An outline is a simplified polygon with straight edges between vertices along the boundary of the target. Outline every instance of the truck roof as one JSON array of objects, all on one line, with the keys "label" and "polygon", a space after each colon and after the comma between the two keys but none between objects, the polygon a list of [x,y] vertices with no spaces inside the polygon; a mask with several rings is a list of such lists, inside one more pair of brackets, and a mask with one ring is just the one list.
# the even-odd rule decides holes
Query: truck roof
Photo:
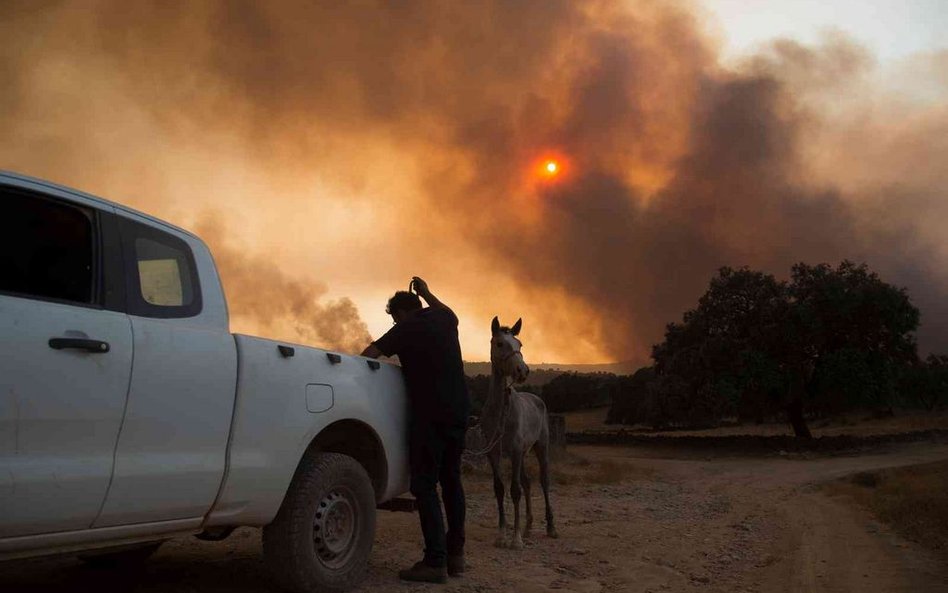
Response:
[{"label": "truck roof", "polygon": [[200,241],[199,237],[192,232],[145,213],[115,202],[66,186],[42,179],[15,172],[0,169],[0,181],[7,179],[14,181],[26,182],[77,195],[105,206],[109,206],[121,211],[142,217],[152,222],[188,235]]}]

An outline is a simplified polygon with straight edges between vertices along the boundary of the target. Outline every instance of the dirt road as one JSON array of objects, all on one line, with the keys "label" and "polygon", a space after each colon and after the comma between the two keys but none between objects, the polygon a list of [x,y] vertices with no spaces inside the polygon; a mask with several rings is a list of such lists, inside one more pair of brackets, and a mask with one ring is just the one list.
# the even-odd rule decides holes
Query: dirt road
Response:
[{"label": "dirt road", "polygon": [[[416,516],[382,512],[369,577],[359,591],[512,591],[525,592],[556,590],[588,593],[618,591],[776,591],[948,592],[948,569],[926,551],[902,540],[864,514],[819,492],[815,484],[860,471],[948,459],[948,445],[916,444],[873,455],[810,459],[774,458],[669,459],[656,457],[654,452],[628,448],[571,447],[571,456],[560,463],[554,501],[561,539],[546,539],[541,521],[523,551],[494,548],[496,517],[492,493],[486,476],[479,473],[468,477],[469,519],[469,574],[442,587],[398,583],[395,571],[417,559],[421,545]],[[242,528],[224,543],[205,543],[190,538],[168,542],[140,573],[132,575],[93,570],[67,558],[0,564],[0,591],[23,591],[260,592],[273,590],[260,559],[259,531]],[[542,518],[542,505],[535,488],[536,512]]]}]

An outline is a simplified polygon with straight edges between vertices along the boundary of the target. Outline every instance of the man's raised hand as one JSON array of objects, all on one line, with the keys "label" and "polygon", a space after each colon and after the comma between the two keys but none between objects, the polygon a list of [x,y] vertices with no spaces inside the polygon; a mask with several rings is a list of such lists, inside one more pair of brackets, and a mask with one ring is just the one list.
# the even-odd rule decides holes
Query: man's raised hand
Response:
[{"label": "man's raised hand", "polygon": [[426,282],[421,278],[417,276],[413,276],[411,283],[411,287],[415,293],[427,300],[427,297],[430,296],[430,291]]}]

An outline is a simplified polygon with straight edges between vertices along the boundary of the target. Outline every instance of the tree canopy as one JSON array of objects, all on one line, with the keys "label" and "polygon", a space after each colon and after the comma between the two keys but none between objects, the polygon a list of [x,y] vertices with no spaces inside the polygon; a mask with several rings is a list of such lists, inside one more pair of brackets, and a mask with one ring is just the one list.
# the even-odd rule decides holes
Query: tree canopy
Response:
[{"label": "tree canopy", "polygon": [[711,425],[726,417],[760,420],[784,413],[798,436],[809,437],[804,412],[830,414],[858,406],[889,406],[909,368],[916,368],[915,382],[926,385],[929,393],[938,393],[941,359],[919,363],[914,335],[919,323],[919,313],[904,290],[884,282],[866,266],[844,261],[839,266],[798,264],[792,267],[789,281],[781,281],[769,274],[744,268],[721,268],[694,309],[685,312],[681,322],[668,324],[663,341],[653,347],[654,367],[630,381],[614,400],[609,420],[626,423],[645,422],[655,425]]}]

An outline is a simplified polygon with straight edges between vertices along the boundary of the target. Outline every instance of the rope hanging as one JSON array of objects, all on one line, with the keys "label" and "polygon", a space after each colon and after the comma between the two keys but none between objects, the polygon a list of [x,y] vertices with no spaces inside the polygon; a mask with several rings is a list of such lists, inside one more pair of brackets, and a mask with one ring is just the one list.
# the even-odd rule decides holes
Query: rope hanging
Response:
[{"label": "rope hanging", "polygon": [[[512,389],[508,384],[504,389],[504,394],[505,400],[502,406],[499,421],[487,446],[477,451],[470,451],[466,449],[462,452],[462,459],[468,463],[472,463],[471,459],[484,455],[492,450],[502,439],[504,435],[507,414],[511,399]],[[476,425],[469,428],[469,430],[477,430],[481,432],[482,421]]]}]

